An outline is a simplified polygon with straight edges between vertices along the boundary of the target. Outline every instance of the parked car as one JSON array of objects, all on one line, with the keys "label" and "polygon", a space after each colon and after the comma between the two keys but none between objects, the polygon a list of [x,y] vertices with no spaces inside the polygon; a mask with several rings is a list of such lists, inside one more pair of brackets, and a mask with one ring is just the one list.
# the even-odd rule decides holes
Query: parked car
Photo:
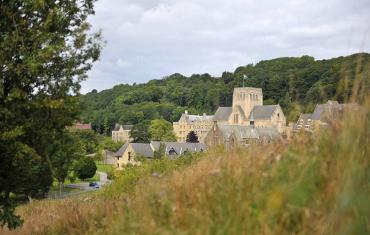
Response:
[{"label": "parked car", "polygon": [[90,182],[89,185],[89,187],[96,188],[100,188],[100,186],[95,182]]}]

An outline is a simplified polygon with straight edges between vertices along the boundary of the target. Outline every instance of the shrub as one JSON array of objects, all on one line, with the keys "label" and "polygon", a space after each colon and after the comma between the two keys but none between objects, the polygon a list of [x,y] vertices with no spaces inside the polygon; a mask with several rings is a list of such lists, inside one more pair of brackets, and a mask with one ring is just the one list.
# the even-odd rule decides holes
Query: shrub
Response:
[{"label": "shrub", "polygon": [[76,164],[75,168],[75,172],[78,178],[82,180],[89,179],[87,178],[91,178],[95,175],[97,168],[97,167],[93,159],[89,158],[83,158]]}]

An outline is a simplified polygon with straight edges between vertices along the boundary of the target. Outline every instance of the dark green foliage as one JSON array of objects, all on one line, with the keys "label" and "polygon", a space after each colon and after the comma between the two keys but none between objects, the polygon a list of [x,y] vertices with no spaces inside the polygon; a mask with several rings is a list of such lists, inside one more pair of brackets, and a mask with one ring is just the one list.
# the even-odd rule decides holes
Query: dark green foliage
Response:
[{"label": "dark green foliage", "polygon": [[151,136],[149,131],[150,123],[149,121],[143,121],[133,126],[133,127],[130,132],[130,137],[134,140],[131,142],[136,143],[149,143],[151,139]]},{"label": "dark green foliage", "polygon": [[194,131],[190,131],[186,137],[186,142],[189,143],[199,143],[198,137]]},{"label": "dark green foliage", "polygon": [[75,167],[75,172],[78,178],[82,180],[89,179],[87,178],[91,178],[95,175],[97,168],[97,167],[93,159],[88,157],[84,157],[86,158],[83,158],[79,161],[77,163]]},{"label": "dark green foliage", "polygon": [[93,131],[89,130],[74,130],[73,133],[81,142],[80,144],[82,145],[88,155],[89,154],[96,153],[99,149],[100,139],[102,138]]},{"label": "dark green foliage", "polygon": [[10,228],[14,228],[22,222],[18,217],[13,216],[12,195],[43,196],[48,190],[52,182],[52,177],[51,161],[48,148],[57,136],[78,117],[78,108],[74,95],[78,94],[80,82],[86,78],[86,73],[98,58],[100,53],[100,34],[92,34],[89,25],[86,20],[88,16],[93,13],[93,0],[26,1],[22,0],[0,1],[0,145],[0,225],[6,225]]},{"label": "dark green foliage", "polygon": [[59,188],[61,192],[65,180],[68,176],[73,170],[73,164],[80,159],[86,154],[84,146],[81,140],[77,134],[73,133],[66,132],[59,135],[58,136],[54,143],[50,143],[50,151],[49,155],[51,159],[51,162],[53,170],[53,176],[59,183]]},{"label": "dark green foliage", "polygon": [[[224,72],[220,78],[212,77],[208,74],[194,75],[187,77],[180,74],[174,74],[159,80],[152,80],[145,84],[135,85],[118,85],[111,89],[97,93],[93,92],[81,97],[82,116],[85,122],[92,122],[94,129],[102,133],[106,133],[107,122],[111,131],[115,123],[135,124],[147,120],[162,118],[170,122],[178,121],[184,110],[188,109],[190,114],[214,113],[219,106],[231,106],[233,88],[243,86],[243,75],[249,75],[245,82],[245,86],[261,87],[263,89],[265,104],[280,104],[289,120],[295,121],[298,106],[304,106],[324,102],[328,99],[335,99],[341,102],[348,100],[350,96],[355,76],[369,76],[370,54],[363,53],[327,60],[316,60],[306,55],[298,58],[281,58],[260,62],[254,65],[249,65],[237,68],[234,73]],[[346,82],[341,82],[339,78],[346,78]]]}]

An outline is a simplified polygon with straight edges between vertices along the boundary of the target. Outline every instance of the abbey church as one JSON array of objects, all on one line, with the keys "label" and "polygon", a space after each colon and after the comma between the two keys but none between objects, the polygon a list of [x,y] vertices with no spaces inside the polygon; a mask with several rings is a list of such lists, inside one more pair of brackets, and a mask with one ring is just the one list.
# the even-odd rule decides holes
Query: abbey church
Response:
[{"label": "abbey church", "polygon": [[[225,135],[231,135],[229,134],[239,135],[239,143],[246,136],[248,136],[248,131],[254,131],[253,138],[270,139],[280,136],[287,130],[286,123],[286,119],[280,105],[263,105],[263,94],[261,88],[245,87],[240,88],[234,88],[232,107],[219,107],[214,115],[209,115],[203,114],[202,116],[194,115],[189,115],[187,111],[183,114],[178,122],[173,123],[174,130],[179,142],[186,142],[186,136],[190,131],[194,131],[198,136],[201,143],[209,142],[210,139],[215,139],[211,137],[212,131],[216,130],[215,125],[221,130],[222,129]],[[263,133],[263,136],[259,136],[258,133]],[[228,136],[221,136],[225,139]],[[230,131],[232,130],[239,130],[237,131]]]}]

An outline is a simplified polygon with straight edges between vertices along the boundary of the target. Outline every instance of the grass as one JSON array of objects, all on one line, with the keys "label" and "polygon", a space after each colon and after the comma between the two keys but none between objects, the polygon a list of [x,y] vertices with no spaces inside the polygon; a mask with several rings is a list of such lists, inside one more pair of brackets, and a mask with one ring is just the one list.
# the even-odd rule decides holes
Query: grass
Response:
[{"label": "grass", "polygon": [[107,173],[112,171],[116,168],[112,165],[108,164],[104,164],[100,161],[95,161],[97,167],[97,171],[104,172],[105,172]]},{"label": "grass", "polygon": [[119,173],[115,182],[100,192],[70,199],[37,201],[31,204],[19,207],[17,211],[25,220],[23,227],[14,231],[0,230],[1,234],[344,234],[370,234],[370,104],[365,111],[350,115],[342,122],[333,124],[330,129],[310,136],[300,135],[288,144],[277,143],[266,146],[256,146],[246,149],[227,152],[221,149],[213,150],[199,156],[188,156],[172,161],[166,159],[145,163],[139,167],[131,167]]}]

